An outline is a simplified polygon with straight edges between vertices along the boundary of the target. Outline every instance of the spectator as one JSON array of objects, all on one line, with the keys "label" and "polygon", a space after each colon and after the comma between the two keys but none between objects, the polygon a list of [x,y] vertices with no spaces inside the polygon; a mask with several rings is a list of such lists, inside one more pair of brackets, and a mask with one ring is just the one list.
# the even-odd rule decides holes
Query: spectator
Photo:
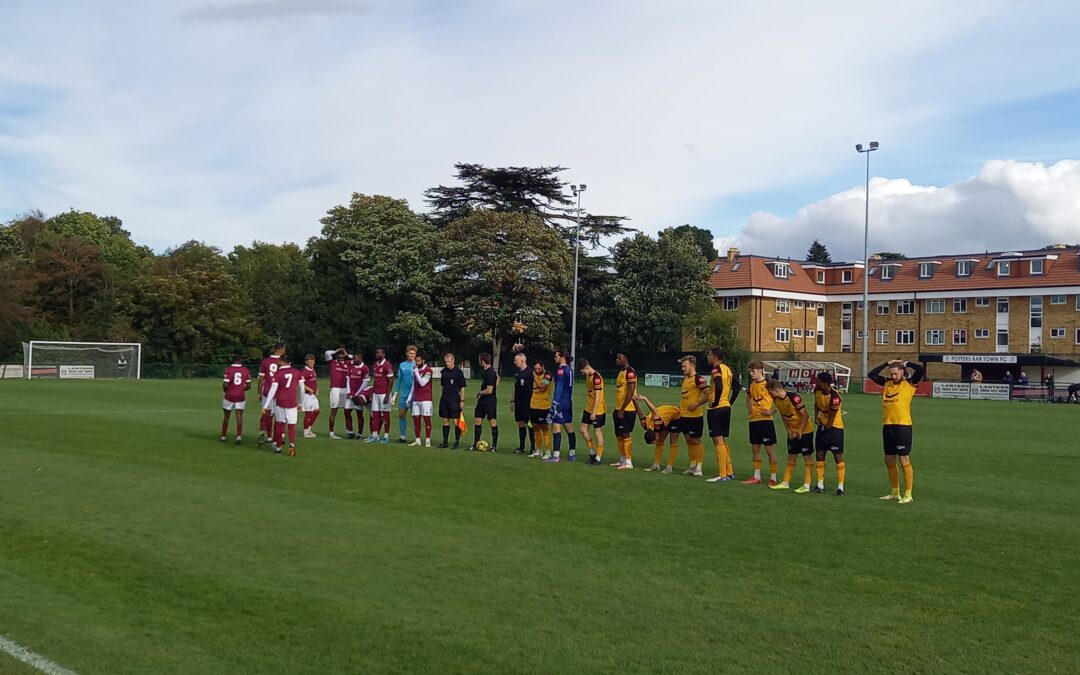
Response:
[{"label": "spectator", "polygon": [[1044,379],[1044,385],[1047,390],[1047,397],[1049,401],[1053,402],[1055,399],[1055,385],[1053,373],[1048,373]]},{"label": "spectator", "polygon": [[1029,379],[1026,372],[1021,371],[1019,379],[1018,384],[1025,387],[1029,385]]},{"label": "spectator", "polygon": [[976,368],[974,368],[971,373],[970,378],[971,382],[976,383],[982,383],[983,379],[982,373]]},{"label": "spectator", "polygon": [[1013,378],[1011,373],[1012,372],[1007,370],[1004,375],[1002,379],[1003,382],[1007,384],[1011,384],[1013,380]]}]

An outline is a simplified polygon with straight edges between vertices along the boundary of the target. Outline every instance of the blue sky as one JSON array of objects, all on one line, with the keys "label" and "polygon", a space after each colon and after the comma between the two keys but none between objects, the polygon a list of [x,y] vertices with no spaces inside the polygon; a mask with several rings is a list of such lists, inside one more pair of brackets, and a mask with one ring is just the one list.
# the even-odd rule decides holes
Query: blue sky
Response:
[{"label": "blue sky", "polygon": [[483,0],[449,3],[424,0],[176,0],[166,3],[8,0],[0,6],[0,221],[35,207],[48,213],[73,208],[120,216],[137,239],[159,250],[194,237],[226,248],[252,240],[301,241],[318,232],[320,215],[355,191],[400,196],[422,209],[422,189],[447,180],[457,160],[502,165],[563,164],[569,181],[589,183],[585,206],[590,212],[622,214],[645,232],[687,222],[710,228],[721,247],[737,242],[744,250],[801,255],[813,236],[821,236],[838,257],[855,257],[861,237],[861,162],[853,143],[879,139],[883,149],[873,156],[872,247],[921,253],[920,246],[950,249],[1004,248],[1080,239],[1080,95],[1079,4],[1006,0],[805,3],[774,0],[758,2]]}]

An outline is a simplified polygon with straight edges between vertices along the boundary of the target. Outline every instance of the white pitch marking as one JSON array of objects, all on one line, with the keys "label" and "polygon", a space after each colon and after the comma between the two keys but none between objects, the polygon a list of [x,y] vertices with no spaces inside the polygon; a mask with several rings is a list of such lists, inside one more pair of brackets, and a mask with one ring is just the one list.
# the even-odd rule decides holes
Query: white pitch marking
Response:
[{"label": "white pitch marking", "polygon": [[0,650],[18,660],[27,664],[48,675],[78,675],[73,671],[65,668],[42,656],[28,650],[0,634]]}]

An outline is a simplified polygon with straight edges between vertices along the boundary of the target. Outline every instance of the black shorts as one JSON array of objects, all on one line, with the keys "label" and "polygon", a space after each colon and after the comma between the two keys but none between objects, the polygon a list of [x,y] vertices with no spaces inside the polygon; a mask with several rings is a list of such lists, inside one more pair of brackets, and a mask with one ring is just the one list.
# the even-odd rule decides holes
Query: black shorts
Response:
[{"label": "black shorts", "polygon": [[708,420],[709,434],[711,438],[726,437],[730,435],[731,407],[722,407],[724,408],[712,409],[707,411]]},{"label": "black shorts", "polygon": [[494,397],[478,400],[474,413],[475,419],[484,419],[497,420],[497,403]]},{"label": "black shorts", "polygon": [[680,417],[679,419],[675,420],[669,425],[671,433],[679,433],[683,434],[689,438],[697,439],[702,437],[704,426],[704,417],[696,417],[684,418]]},{"label": "black shorts", "polygon": [[787,444],[789,455],[796,455],[801,454],[805,456],[811,455],[814,450],[814,433],[811,431],[805,433],[797,438],[788,438]]},{"label": "black shorts", "polygon": [[906,456],[910,454],[912,447],[912,426],[908,425],[883,425],[883,449],[885,455],[897,455]]},{"label": "black shorts", "polygon": [[818,453],[822,453],[831,452],[839,454],[844,452],[844,430],[835,428],[826,429],[819,426],[816,436],[815,443],[815,448]]},{"label": "black shorts", "polygon": [[447,397],[441,397],[439,403],[439,417],[445,419],[452,419],[456,421],[460,416],[462,412],[462,407],[460,398],[456,397],[451,398]]},{"label": "black shorts", "polygon": [[777,441],[777,436],[773,420],[749,421],[749,440],[751,445],[764,445],[768,446],[775,445]]},{"label": "black shorts", "polygon": [[534,425],[545,425],[550,424],[550,409],[548,408],[540,409],[530,408],[529,412],[531,423]]},{"label": "black shorts", "polygon": [[583,411],[581,419],[581,424],[588,425],[598,429],[604,427],[606,422],[606,413],[598,414],[596,417],[595,421],[592,420],[591,415],[588,411]]},{"label": "black shorts", "polygon": [[617,415],[613,419],[614,428],[614,432],[617,437],[623,437],[630,436],[635,426],[637,418],[636,412],[630,411],[624,411],[621,418]]},{"label": "black shorts", "polygon": [[529,422],[531,419],[531,411],[528,403],[523,404],[519,402],[515,402],[514,416],[515,422]]}]

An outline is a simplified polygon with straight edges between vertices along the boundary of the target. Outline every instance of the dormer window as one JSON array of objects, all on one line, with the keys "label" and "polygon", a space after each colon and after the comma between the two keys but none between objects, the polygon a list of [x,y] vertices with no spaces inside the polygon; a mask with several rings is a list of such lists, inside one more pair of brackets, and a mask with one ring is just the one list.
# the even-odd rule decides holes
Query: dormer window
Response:
[{"label": "dormer window", "polygon": [[853,273],[851,269],[843,269],[842,272],[842,283],[852,283],[853,277]]},{"label": "dormer window", "polygon": [[775,277],[779,279],[785,279],[789,278],[790,272],[790,265],[787,263],[775,262],[773,265],[773,272]]},{"label": "dormer window", "polygon": [[732,265],[731,270],[731,272],[737,272],[740,268],[742,264],[742,262],[741,261],[737,261]]},{"label": "dormer window", "polygon": [[718,263],[712,268],[713,273],[717,273],[721,271],[722,265]]},{"label": "dormer window", "polygon": [[896,267],[892,265],[883,265],[881,268],[881,272],[880,276],[883,281],[890,280],[894,278],[895,272]]},{"label": "dormer window", "polygon": [[1033,259],[1029,261],[1030,265],[1030,275],[1034,276],[1038,275],[1042,275],[1044,271],[1044,259]]},{"label": "dormer window", "polygon": [[968,260],[957,261],[957,277],[968,277],[972,275],[974,267],[974,261]]},{"label": "dormer window", "polygon": [[825,284],[826,274],[825,270],[818,270],[816,274],[818,284]]},{"label": "dormer window", "polygon": [[1006,277],[1010,276],[1011,262],[1009,261],[998,261],[996,265],[997,272],[996,273],[998,277]]},{"label": "dormer window", "polygon": [[919,279],[928,279],[933,277],[934,271],[936,264],[931,262],[924,262],[919,264]]}]

